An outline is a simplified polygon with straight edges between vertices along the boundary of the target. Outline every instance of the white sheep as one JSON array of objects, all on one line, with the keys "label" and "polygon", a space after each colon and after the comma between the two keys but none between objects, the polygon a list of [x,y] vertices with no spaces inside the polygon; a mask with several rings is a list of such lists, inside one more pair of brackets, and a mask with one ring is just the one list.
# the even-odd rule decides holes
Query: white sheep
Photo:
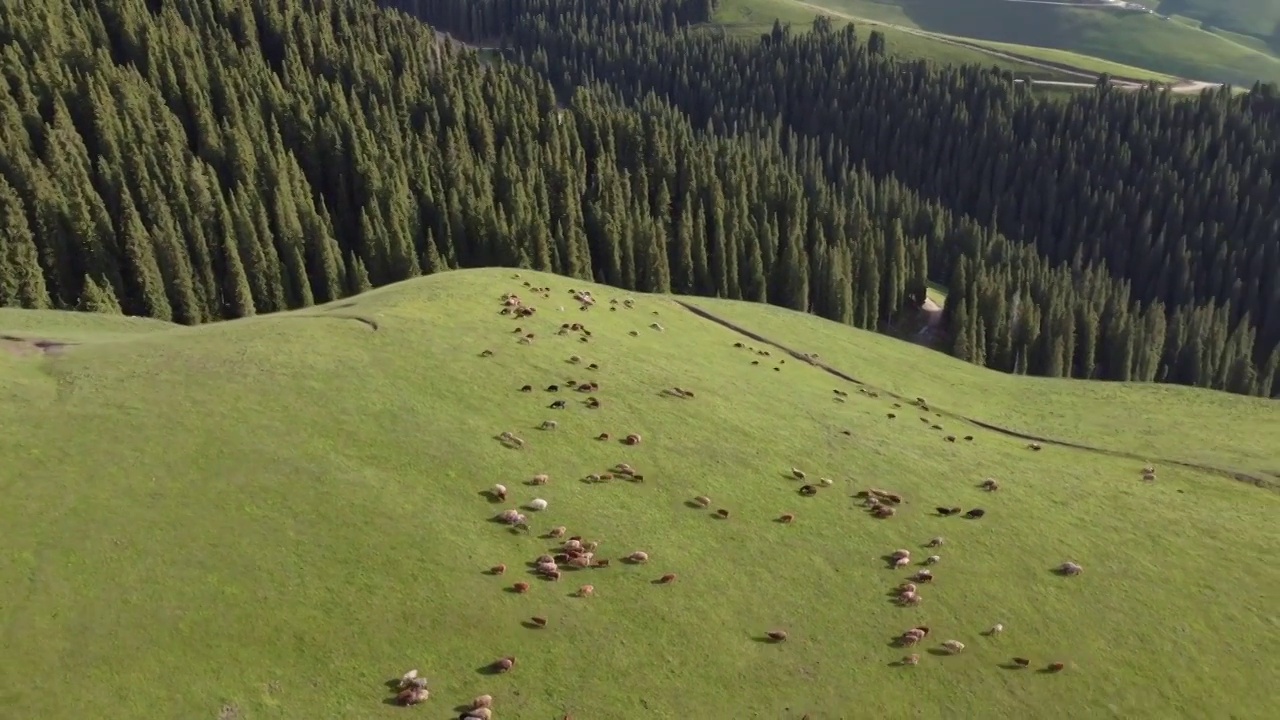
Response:
[{"label": "white sheep", "polygon": [[508,491],[504,485],[500,484],[495,484],[490,491],[493,496],[499,499],[505,499]]},{"label": "white sheep", "polygon": [[820,479],[820,484],[825,487],[829,487],[833,485],[833,480],[830,478],[824,477]]},{"label": "white sheep", "polygon": [[558,423],[553,420],[546,420],[541,423],[540,429],[545,430],[554,430],[558,428]]},{"label": "white sheep", "polygon": [[1003,632],[1004,627],[1002,623],[996,623],[988,630],[987,634],[992,636],[997,635]]},{"label": "white sheep", "polygon": [[911,561],[909,557],[899,557],[893,560],[893,569],[899,569],[906,566],[910,564]]},{"label": "white sheep", "polygon": [[935,564],[939,562],[941,558],[937,555],[932,555],[925,559],[925,565],[931,565]]},{"label": "white sheep", "polygon": [[1061,564],[1058,569],[1061,574],[1070,576],[1079,575],[1083,569],[1079,564],[1071,561],[1068,561]]},{"label": "white sheep", "polygon": [[536,498],[528,503],[527,508],[532,511],[542,511],[546,509],[548,505],[546,499]]},{"label": "white sheep", "polygon": [[964,651],[965,645],[959,641],[953,640],[948,640],[941,644],[947,650],[953,654],[958,654]]},{"label": "white sheep", "polygon": [[532,485],[538,485],[536,486],[546,485],[549,481],[549,475],[545,474],[537,474],[532,477],[531,481],[530,481]]}]

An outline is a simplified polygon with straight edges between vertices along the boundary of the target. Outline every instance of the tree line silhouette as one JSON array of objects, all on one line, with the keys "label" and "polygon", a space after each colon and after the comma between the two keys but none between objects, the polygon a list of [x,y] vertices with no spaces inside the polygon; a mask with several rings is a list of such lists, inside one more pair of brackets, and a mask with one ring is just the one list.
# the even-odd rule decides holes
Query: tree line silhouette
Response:
[{"label": "tree line silhouette", "polygon": [[[1175,382],[1271,396],[1280,359],[1280,204],[1268,189],[1277,167],[1276,96],[1268,86],[1239,97],[1223,92],[1183,102],[1154,92],[1094,91],[1065,102],[1041,101],[994,69],[895,62],[848,26],[795,35],[781,25],[762,38],[724,39],[701,29],[712,0],[403,0],[391,2],[414,17],[361,0],[191,0],[17,0],[0,6],[0,67],[8,92],[0,117],[0,305],[138,314],[192,324],[306,306],[434,271],[489,265],[527,266],[643,291],[674,292],[770,302],[868,329],[912,332],[930,280],[950,288],[937,341],[960,358],[1001,370],[1053,376]],[[415,17],[472,42],[505,47],[515,63],[490,58],[445,39]]]}]

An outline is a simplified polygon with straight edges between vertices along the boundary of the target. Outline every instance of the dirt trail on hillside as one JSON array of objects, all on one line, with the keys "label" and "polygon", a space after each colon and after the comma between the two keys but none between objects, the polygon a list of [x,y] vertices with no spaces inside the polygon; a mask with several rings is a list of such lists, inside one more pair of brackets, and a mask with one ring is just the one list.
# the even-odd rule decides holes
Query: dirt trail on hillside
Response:
[{"label": "dirt trail on hillside", "polygon": [[[946,417],[965,422],[1010,437],[1109,456],[1135,460],[1144,464],[1151,462],[1188,468],[1222,476],[1274,491],[1280,491],[1280,484],[1273,480],[1233,470],[1168,458],[1155,458],[1130,452],[1098,447],[1026,433],[1003,427],[939,408],[931,403],[930,409]],[[868,384],[822,362],[721,318],[701,308],[676,300],[677,304],[696,315],[758,342],[773,346],[802,362],[807,363],[843,380],[908,403],[914,400]]]},{"label": "dirt trail on hillside", "polygon": [[[1093,85],[1099,74],[1066,64],[1053,62],[1029,56],[999,50],[976,43],[915,28],[872,20],[836,11],[813,3],[794,0],[797,5],[813,10],[817,13],[848,21],[858,25],[881,26],[948,44],[976,51],[993,57],[1081,78],[1092,82],[1078,86],[1088,87]],[[1169,91],[1181,94],[1199,93],[1206,89],[1221,87],[1220,83],[1182,79],[1168,85]],[[1147,86],[1147,81],[1140,78],[1130,78],[1112,75],[1111,86],[1127,90],[1137,90]],[[1064,81],[1052,84],[1068,86]]]}]

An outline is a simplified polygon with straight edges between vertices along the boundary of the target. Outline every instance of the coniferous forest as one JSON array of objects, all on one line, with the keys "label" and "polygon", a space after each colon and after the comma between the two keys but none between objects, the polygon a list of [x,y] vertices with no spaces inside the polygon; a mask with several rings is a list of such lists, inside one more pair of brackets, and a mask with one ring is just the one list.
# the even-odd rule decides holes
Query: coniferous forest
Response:
[{"label": "coniferous forest", "polygon": [[[949,288],[938,345],[960,358],[998,370],[1048,376],[1179,383],[1266,396],[1280,395],[1280,190],[1280,94],[1271,86],[1190,97],[1100,87],[1065,100],[1044,99],[995,68],[901,63],[886,57],[883,36],[819,19],[810,33],[780,26],[760,37],[733,39],[703,29],[715,0],[382,0],[242,0],[7,0],[0,10],[0,305],[130,314],[194,324],[306,306],[446,268],[505,265],[552,271],[642,291],[694,294],[770,302],[864,328],[895,332],[918,311],[930,282]],[[499,59],[463,44],[504,48]]]}]

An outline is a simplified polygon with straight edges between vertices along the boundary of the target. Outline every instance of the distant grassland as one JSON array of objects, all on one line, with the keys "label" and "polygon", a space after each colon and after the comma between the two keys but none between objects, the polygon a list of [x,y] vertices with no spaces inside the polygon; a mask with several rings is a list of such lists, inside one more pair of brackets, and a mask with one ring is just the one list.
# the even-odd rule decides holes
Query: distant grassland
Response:
[{"label": "distant grassland", "polygon": [[[718,13],[724,22],[743,22],[744,16],[755,18],[774,16],[791,22],[818,10],[981,42],[1003,43],[1005,51],[1071,64],[1085,71],[1160,79],[1170,77],[1248,85],[1257,80],[1280,81],[1280,58],[1258,49],[1257,43],[1242,44],[1224,36],[1139,12],[1060,7],[1003,0],[898,0],[892,3],[855,0],[726,0]],[[936,52],[941,63],[944,51],[921,47],[911,50],[927,58]],[[1038,47],[1053,51],[1052,55],[1039,55]]]}]

